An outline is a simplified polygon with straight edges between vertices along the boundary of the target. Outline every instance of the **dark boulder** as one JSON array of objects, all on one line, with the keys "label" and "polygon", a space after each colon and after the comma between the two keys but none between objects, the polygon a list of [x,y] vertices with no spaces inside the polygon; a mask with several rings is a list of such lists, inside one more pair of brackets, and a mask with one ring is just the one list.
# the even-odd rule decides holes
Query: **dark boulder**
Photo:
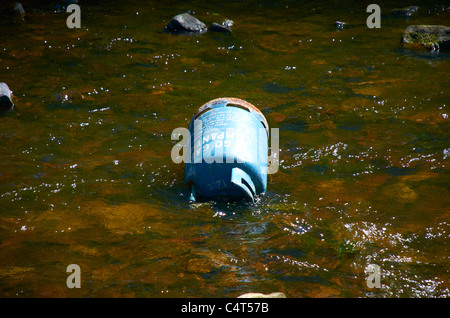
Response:
[{"label": "dark boulder", "polygon": [[399,16],[405,16],[409,17],[411,16],[418,11],[419,6],[409,6],[409,7],[393,9],[392,14]]},{"label": "dark boulder", "polygon": [[233,25],[233,21],[227,19],[223,21],[222,24],[219,24],[215,22],[213,23],[212,24],[209,29],[210,31],[227,33],[231,33],[231,26]]},{"label": "dark boulder", "polygon": [[10,6],[10,12],[15,15],[23,19],[25,17],[26,13],[24,8],[21,3],[17,2],[13,2]]},{"label": "dark boulder", "polygon": [[13,108],[14,106],[13,102],[11,97],[12,93],[7,84],[2,82],[0,82],[0,112],[5,112]]},{"label": "dark boulder", "polygon": [[405,46],[414,48],[415,47],[424,47],[429,49],[433,51],[450,51],[450,27],[439,25],[409,25],[406,29],[403,34],[402,38],[402,42]]},{"label": "dark boulder", "polygon": [[0,24],[6,25],[9,24],[18,24],[23,22],[26,14],[25,10],[21,3],[17,2],[8,2],[5,4],[1,4],[0,7],[0,17],[1,15]]},{"label": "dark boulder", "polygon": [[165,30],[171,33],[201,33],[206,31],[207,29],[206,25],[198,19],[187,13],[182,13],[172,18],[172,19],[166,27]]},{"label": "dark boulder", "polygon": [[337,30],[341,30],[344,29],[344,24],[345,26],[346,22],[339,21],[335,21],[335,26]]}]

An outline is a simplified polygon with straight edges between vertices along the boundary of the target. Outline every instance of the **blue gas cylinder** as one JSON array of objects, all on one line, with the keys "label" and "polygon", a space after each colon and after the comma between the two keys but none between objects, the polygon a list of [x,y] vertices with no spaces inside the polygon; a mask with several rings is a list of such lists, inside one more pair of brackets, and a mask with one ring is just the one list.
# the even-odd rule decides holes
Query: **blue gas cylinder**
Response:
[{"label": "blue gas cylinder", "polygon": [[247,199],[253,202],[257,195],[265,192],[267,187],[268,143],[269,127],[263,114],[253,105],[241,99],[235,98],[217,98],[201,106],[193,116],[189,127],[190,139],[187,145],[185,168],[185,181],[191,189],[191,200],[234,200]]}]

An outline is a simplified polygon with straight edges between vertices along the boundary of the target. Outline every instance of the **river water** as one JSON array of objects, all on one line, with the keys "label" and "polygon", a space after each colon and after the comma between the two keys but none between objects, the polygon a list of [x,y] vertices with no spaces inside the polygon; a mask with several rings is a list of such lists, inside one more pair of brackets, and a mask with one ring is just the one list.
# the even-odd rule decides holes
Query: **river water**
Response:
[{"label": "river water", "polygon": [[[66,25],[68,13],[55,10],[55,3],[34,5],[23,2],[27,14],[24,23],[0,24],[0,81],[7,82],[14,94],[15,110],[0,116],[0,297],[235,297],[247,292],[283,292],[288,297],[449,297],[449,188],[450,182],[449,53],[404,49],[399,42],[404,29],[411,24],[449,24],[450,10],[446,1],[378,2],[381,8],[381,28],[367,28],[366,4],[355,1],[272,1],[172,2],[136,1],[81,1],[81,29],[69,29]],[[220,96],[234,96],[251,102],[263,112],[271,128],[280,128],[280,170],[268,178],[268,191],[253,204],[216,202],[190,203],[182,164],[172,163],[170,152],[176,141],[171,141],[171,132],[178,127],[187,127],[193,113],[204,103]],[[233,35],[209,32],[196,36],[172,35],[162,31],[174,15],[188,11],[208,25],[228,19],[234,20]],[[78,264],[81,271],[81,288],[66,287],[69,264]],[[419,5],[419,11],[411,17],[394,17],[389,11],[407,5]],[[380,287],[368,287],[368,264],[380,266]],[[346,22],[343,30],[336,30],[335,20]]]}]

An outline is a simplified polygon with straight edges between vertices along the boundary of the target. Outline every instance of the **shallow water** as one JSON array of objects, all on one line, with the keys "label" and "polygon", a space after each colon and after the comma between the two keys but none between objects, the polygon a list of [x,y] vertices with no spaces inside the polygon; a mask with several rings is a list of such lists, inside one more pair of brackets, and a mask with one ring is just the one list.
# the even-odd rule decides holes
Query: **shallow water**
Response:
[{"label": "shallow water", "polygon": [[[81,2],[82,29],[68,29],[65,24],[68,13],[54,13],[53,4],[28,11],[25,23],[0,25],[0,81],[7,82],[14,94],[15,111],[0,116],[0,297],[234,297],[247,292],[283,292],[288,297],[449,297],[449,161],[450,153],[448,107],[450,66],[448,53],[407,50],[400,45],[401,32],[410,24],[446,24],[450,19],[450,10],[445,2],[416,1],[420,11],[410,18],[392,17],[389,10],[405,6],[404,2],[379,2],[382,9],[381,29],[366,28],[366,5],[347,1],[329,4],[312,1],[192,2],[189,6],[182,2],[132,1]],[[184,181],[184,167],[173,163],[169,153],[176,142],[170,139],[173,128],[187,127],[194,111],[208,100],[223,96],[239,97],[252,103],[264,113],[271,127],[280,128],[280,165],[278,173],[269,176],[267,193],[254,204],[189,203],[189,193]],[[190,10],[208,25],[226,18],[234,20],[233,36],[209,32],[196,36],[171,35],[161,31],[174,15]],[[81,289],[68,289],[66,284],[68,264],[78,264],[81,269]],[[368,288],[365,269],[370,263],[381,266],[381,288]],[[335,30],[335,20],[348,22],[342,31]]]}]

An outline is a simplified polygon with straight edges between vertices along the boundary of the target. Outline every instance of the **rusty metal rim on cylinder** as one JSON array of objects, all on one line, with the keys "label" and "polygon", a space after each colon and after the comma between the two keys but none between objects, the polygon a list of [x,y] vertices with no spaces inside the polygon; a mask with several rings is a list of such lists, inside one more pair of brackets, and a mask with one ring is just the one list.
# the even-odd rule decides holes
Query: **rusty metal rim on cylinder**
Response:
[{"label": "rusty metal rim on cylinder", "polygon": [[222,102],[226,102],[226,106],[242,108],[250,112],[254,112],[261,116],[262,121],[261,121],[266,131],[267,135],[269,135],[268,124],[266,119],[260,110],[256,107],[250,103],[244,100],[238,98],[232,97],[220,97],[222,98],[217,98],[207,102],[200,107],[193,116],[194,120],[198,118],[201,114],[209,110],[210,107],[218,103]]}]

